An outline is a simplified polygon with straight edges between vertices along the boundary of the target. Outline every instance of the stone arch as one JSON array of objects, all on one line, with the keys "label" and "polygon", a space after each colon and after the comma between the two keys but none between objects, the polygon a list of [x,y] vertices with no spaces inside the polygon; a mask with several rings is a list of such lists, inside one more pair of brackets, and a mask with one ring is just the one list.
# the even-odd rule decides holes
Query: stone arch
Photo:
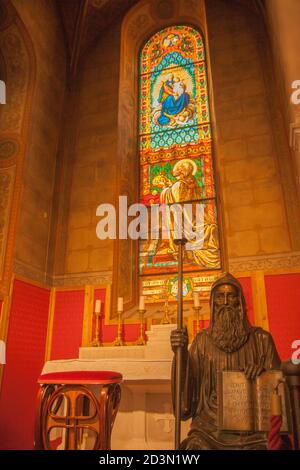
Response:
[{"label": "stone arch", "polygon": [[[12,273],[15,239],[21,197],[23,174],[23,167],[27,149],[30,126],[30,120],[35,83],[36,63],[33,45],[24,25],[17,13],[10,0],[5,0],[1,5],[0,39],[1,57],[4,78],[6,82],[7,100],[6,105],[1,105],[0,112],[0,189],[1,193],[0,224],[0,292],[4,298],[8,296]],[[2,318],[0,334],[7,329],[7,319]]]}]

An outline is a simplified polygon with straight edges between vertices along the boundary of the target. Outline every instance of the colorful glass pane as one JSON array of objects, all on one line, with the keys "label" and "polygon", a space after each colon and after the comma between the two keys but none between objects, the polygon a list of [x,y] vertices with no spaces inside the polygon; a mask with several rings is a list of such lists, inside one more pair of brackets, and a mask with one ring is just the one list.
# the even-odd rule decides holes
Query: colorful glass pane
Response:
[{"label": "colorful glass pane", "polygon": [[[182,202],[182,191],[177,188],[180,180],[185,187],[185,201],[202,201],[205,207],[204,213],[206,237],[202,250],[192,253],[184,265],[184,271],[195,271],[203,269],[220,269],[220,259],[212,157],[212,143],[204,44],[201,34],[190,26],[172,26],[157,33],[145,44],[140,57],[140,110],[139,119],[140,151],[140,201],[149,207],[154,204]],[[149,240],[141,243],[140,250],[140,274],[145,275],[176,272],[177,260],[171,242],[155,240]]]}]

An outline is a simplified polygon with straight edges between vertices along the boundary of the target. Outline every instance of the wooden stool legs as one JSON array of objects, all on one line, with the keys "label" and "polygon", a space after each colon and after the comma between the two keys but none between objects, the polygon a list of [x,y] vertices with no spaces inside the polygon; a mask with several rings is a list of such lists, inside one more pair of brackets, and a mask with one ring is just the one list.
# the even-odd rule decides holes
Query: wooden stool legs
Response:
[{"label": "wooden stool legs", "polygon": [[35,449],[53,450],[53,440],[51,440],[51,433],[60,433],[63,448],[67,450],[79,450],[85,448],[87,440],[94,442],[89,448],[93,450],[109,450],[111,446],[111,434],[121,397],[121,391],[119,383],[100,385],[100,395],[98,400],[95,395],[87,386],[74,384],[62,385],[45,384],[39,389],[36,425],[35,444]]}]

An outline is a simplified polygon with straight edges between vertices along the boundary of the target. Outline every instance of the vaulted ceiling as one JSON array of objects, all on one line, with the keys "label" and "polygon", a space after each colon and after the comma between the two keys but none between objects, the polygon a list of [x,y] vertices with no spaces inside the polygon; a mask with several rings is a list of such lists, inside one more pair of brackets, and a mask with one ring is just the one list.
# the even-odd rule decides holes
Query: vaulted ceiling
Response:
[{"label": "vaulted ceiling", "polygon": [[139,0],[56,0],[58,8],[62,21],[68,55],[68,59],[71,75],[75,73],[78,63],[83,54],[94,44],[106,28],[110,26],[117,18],[124,14],[129,8],[135,4]]},{"label": "vaulted ceiling", "polygon": [[[81,58],[87,51],[94,44],[104,31],[107,28],[119,17],[125,14],[127,10],[140,0],[56,0],[57,5],[62,21],[68,57],[69,70],[72,77],[76,72],[77,66]],[[234,0],[258,13],[264,0]]]}]

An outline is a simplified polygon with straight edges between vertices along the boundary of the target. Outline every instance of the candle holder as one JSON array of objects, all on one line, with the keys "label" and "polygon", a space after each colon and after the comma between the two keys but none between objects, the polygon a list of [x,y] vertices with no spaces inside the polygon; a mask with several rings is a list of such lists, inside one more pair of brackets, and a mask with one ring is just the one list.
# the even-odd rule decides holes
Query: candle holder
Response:
[{"label": "candle holder", "polygon": [[95,330],[95,335],[94,339],[91,344],[91,346],[95,347],[99,347],[103,346],[100,340],[100,324],[101,312],[98,312],[94,311],[95,319],[96,317]]},{"label": "candle holder", "polygon": [[161,324],[171,324],[172,322],[172,316],[176,315],[175,314],[175,310],[170,310],[168,302],[168,300],[167,300],[164,305],[164,307],[163,311],[164,315],[160,323]]},{"label": "candle holder", "polygon": [[145,309],[139,309],[138,312],[139,312],[140,320],[140,335],[137,341],[136,340],[136,345],[141,345],[141,346],[146,344],[145,334],[144,327],[144,315],[146,311]]},{"label": "candle holder", "polygon": [[124,346],[124,344],[122,334],[122,311],[118,311],[118,326],[117,337],[113,344],[113,346]]},{"label": "candle holder", "polygon": [[199,323],[200,321],[200,315],[202,314],[200,314],[202,307],[202,306],[195,307],[195,305],[193,308],[196,314],[196,334],[198,334],[201,330]]},{"label": "candle holder", "polygon": [[160,324],[172,324],[172,317],[176,314],[176,310],[172,309],[170,309],[169,302],[169,295],[167,287],[167,285],[166,283],[165,290],[165,300],[164,305],[162,310],[157,310],[157,313],[163,313],[163,316],[160,322]]}]

